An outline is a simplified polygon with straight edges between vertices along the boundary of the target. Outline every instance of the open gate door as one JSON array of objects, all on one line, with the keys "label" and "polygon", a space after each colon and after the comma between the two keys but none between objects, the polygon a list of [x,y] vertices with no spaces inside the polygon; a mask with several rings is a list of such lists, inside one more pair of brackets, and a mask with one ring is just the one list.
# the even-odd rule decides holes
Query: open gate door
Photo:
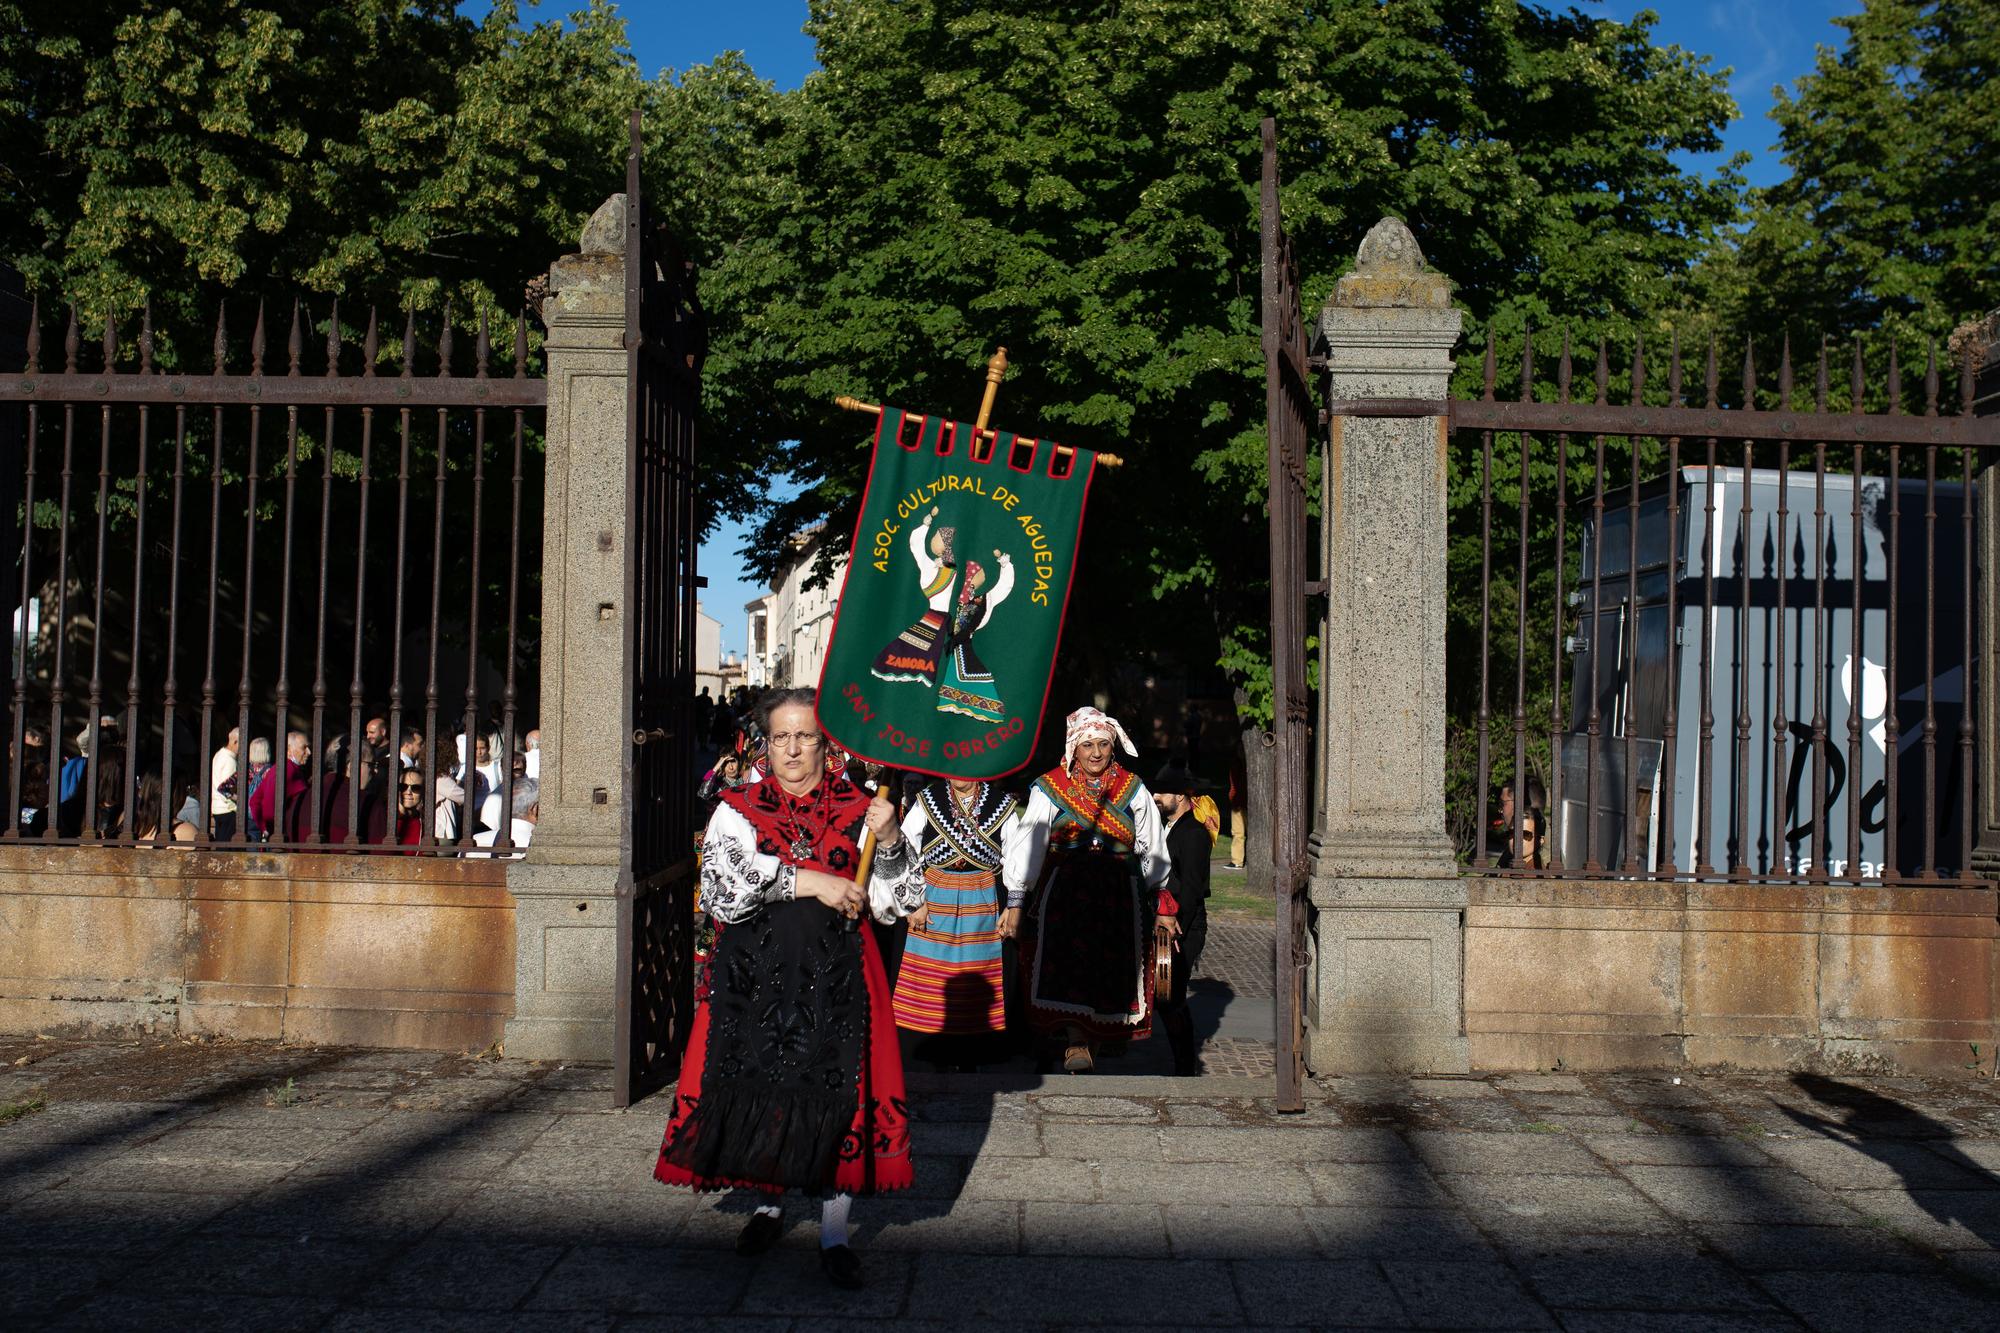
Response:
[{"label": "open gate door", "polygon": [[626,277],[627,437],[625,715],[630,741],[624,787],[626,803],[619,882],[614,1104],[624,1107],[674,1080],[694,1013],[695,805],[693,687],[696,539],[694,508],[694,434],[706,337],[691,266],[680,259],[645,206],[640,177],[640,119],[634,111],[628,160]]},{"label": "open gate door", "polygon": [[1313,410],[1306,334],[1292,251],[1281,222],[1274,120],[1262,122],[1262,340],[1267,376],[1271,621],[1274,715],[1269,742],[1274,748],[1271,861],[1276,902],[1275,959],[1276,1092],[1279,1111],[1303,1110],[1304,1052],[1304,982],[1309,959],[1306,888],[1310,746],[1306,648],[1308,530],[1307,461]]}]

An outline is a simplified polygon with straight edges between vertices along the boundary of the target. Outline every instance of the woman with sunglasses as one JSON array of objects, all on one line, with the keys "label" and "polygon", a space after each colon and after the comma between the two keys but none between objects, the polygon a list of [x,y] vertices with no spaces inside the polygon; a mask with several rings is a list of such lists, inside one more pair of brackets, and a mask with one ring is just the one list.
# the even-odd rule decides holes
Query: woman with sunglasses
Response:
[{"label": "woman with sunglasses", "polygon": [[[722,794],[703,838],[701,900],[719,927],[712,958],[696,985],[697,1004],[655,1177],[702,1191],[741,1187],[764,1197],[736,1242],[739,1254],[769,1250],[782,1235],[781,1196],[791,1188],[822,1198],[821,1267],[837,1287],[861,1286],[860,1262],[846,1243],[850,1196],[906,1188],[913,1182],[903,1075],[890,995],[874,931],[856,927],[863,909],[887,924],[924,905],[925,885],[888,799],[874,798],[827,765],[827,744],[815,714],[816,690],[771,691],[758,705],[767,746],[764,774]],[[878,840],[866,885],[856,881],[867,832]]]},{"label": "woman with sunglasses", "polygon": [[395,785],[396,797],[394,808],[395,834],[398,845],[415,846],[422,836],[425,809],[425,781],[420,768],[415,766],[398,768]]}]

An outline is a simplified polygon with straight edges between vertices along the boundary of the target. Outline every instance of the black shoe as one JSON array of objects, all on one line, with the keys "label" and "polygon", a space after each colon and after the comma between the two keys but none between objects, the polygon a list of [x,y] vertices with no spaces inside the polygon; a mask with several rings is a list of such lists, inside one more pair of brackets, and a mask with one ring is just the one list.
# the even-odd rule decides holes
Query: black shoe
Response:
[{"label": "black shoe", "polygon": [[754,1213],[737,1237],[735,1248],[738,1255],[749,1256],[759,1255],[771,1249],[781,1237],[783,1229],[782,1218],[764,1213]]},{"label": "black shoe", "polygon": [[861,1262],[856,1254],[846,1245],[820,1248],[821,1267],[832,1284],[843,1289],[858,1290],[864,1286]]}]

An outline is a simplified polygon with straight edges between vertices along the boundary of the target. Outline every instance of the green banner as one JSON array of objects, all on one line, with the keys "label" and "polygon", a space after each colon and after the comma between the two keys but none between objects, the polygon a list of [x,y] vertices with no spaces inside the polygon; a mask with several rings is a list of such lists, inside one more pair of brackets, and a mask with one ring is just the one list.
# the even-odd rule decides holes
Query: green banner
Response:
[{"label": "green banner", "polygon": [[1075,564],[1094,453],[1004,432],[978,443],[972,425],[883,407],[871,467],[820,685],[820,724],[845,750],[870,761],[939,776],[994,779],[1028,763],[1042,718]]}]

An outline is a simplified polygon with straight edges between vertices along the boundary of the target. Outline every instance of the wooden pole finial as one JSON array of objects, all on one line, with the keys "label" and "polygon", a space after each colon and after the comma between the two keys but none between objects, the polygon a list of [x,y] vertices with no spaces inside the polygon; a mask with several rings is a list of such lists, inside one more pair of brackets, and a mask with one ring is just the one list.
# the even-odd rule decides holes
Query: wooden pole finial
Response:
[{"label": "wooden pole finial", "polygon": [[1007,369],[1007,349],[1003,346],[997,349],[987,366],[986,385],[975,424],[975,430],[985,430],[988,426],[998,390]]}]

